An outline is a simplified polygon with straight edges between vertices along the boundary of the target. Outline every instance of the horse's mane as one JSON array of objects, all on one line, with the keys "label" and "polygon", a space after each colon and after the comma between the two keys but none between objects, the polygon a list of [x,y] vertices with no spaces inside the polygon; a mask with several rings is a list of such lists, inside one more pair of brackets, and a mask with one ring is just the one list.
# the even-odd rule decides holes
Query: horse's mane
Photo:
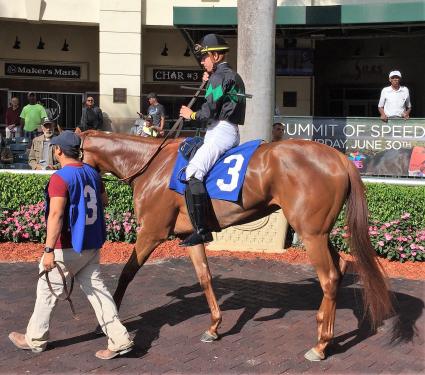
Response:
[{"label": "horse's mane", "polygon": [[[112,163],[122,171],[125,176],[143,166],[157,150],[163,140],[162,138],[143,137],[127,134],[94,130],[88,130],[80,134],[83,141],[83,149],[87,151],[100,155],[104,161],[115,159],[118,163]],[[181,141],[181,139],[169,139],[162,147],[162,149],[170,144],[174,144]]]}]

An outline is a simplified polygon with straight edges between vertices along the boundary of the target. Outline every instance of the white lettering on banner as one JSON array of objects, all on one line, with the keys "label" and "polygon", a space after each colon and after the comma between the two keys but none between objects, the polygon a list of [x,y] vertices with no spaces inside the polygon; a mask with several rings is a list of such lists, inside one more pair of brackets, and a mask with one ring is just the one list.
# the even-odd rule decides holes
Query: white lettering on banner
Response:
[{"label": "white lettering on banner", "polygon": [[234,167],[229,167],[227,174],[231,175],[231,179],[230,183],[225,183],[223,179],[218,179],[216,183],[218,187],[221,191],[225,191],[230,192],[234,190],[237,187],[240,174],[239,173],[242,167],[244,160],[243,155],[239,154],[235,154],[227,157],[222,162],[229,165],[233,160],[236,160]]},{"label": "white lettering on banner", "polygon": [[330,139],[324,138],[326,139],[315,139],[316,142],[319,143],[325,144],[334,148],[343,149],[346,147],[347,142],[346,138],[345,140],[341,139]]},{"label": "white lettering on banner", "polygon": [[84,190],[84,196],[86,200],[87,211],[86,216],[86,225],[91,225],[95,223],[97,219],[97,199],[95,190],[89,185],[85,185]]}]

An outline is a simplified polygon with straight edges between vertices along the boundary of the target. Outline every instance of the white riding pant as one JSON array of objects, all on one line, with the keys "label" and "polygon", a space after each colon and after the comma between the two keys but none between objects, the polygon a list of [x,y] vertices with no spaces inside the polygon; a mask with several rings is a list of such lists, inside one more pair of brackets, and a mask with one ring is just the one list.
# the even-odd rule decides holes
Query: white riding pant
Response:
[{"label": "white riding pant", "polygon": [[222,120],[211,123],[207,128],[203,145],[198,150],[195,155],[189,163],[186,169],[186,179],[189,180],[189,178],[194,177],[201,181],[220,157],[228,150],[238,145],[240,141],[240,138],[238,126],[227,121]]},{"label": "white riding pant", "polygon": [[[99,251],[95,249],[91,250],[83,250],[80,255],[72,249],[55,249],[55,261],[63,262],[66,269],[64,274],[68,276],[68,270],[74,274],[76,281],[86,295],[94,310],[98,321],[103,331],[108,338],[108,349],[114,351],[123,350],[133,345],[128,333],[126,329],[119,320],[118,313],[114,300],[105,285],[100,273],[99,260]],[[46,347],[49,336],[49,330],[51,317],[57,302],[57,298],[53,295],[49,289],[45,276],[38,279],[37,292],[37,296],[33,313],[28,324],[26,332],[26,341],[31,348],[43,350]],[[63,292],[63,282],[58,270],[55,267],[49,274],[49,278],[52,288],[58,296]],[[39,267],[40,272],[44,271],[43,264],[43,255]]]}]

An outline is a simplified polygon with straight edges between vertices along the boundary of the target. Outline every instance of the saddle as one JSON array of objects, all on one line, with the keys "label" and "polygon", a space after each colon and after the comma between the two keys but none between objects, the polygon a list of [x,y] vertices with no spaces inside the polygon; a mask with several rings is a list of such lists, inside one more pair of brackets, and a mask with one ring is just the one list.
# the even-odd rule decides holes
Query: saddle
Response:
[{"label": "saddle", "polygon": [[179,150],[181,154],[184,158],[185,160],[190,161],[193,157],[198,149],[203,145],[203,138],[199,136],[196,136],[192,138],[186,138],[179,146]]}]

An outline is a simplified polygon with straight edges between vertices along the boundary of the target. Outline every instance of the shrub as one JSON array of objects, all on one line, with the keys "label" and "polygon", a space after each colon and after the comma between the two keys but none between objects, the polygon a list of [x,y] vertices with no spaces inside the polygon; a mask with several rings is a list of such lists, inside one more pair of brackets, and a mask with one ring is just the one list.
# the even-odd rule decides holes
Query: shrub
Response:
[{"label": "shrub", "polygon": [[[22,206],[18,211],[3,210],[0,215],[0,241],[25,242],[27,241],[44,243],[46,235],[44,203],[40,201],[37,205]],[[111,241],[135,243],[138,230],[136,220],[131,212],[126,212],[121,214],[112,214],[106,213],[105,216],[107,235],[107,240]]]},{"label": "shrub", "polygon": [[[369,235],[373,246],[379,255],[385,257],[390,260],[399,260],[401,263],[407,260],[412,261],[425,261],[425,229],[417,229],[412,221],[410,213],[403,213],[399,219],[389,221],[384,223],[376,221],[372,221],[369,227]],[[347,226],[341,226],[333,229],[331,233],[331,243],[339,250],[350,252],[346,241],[350,236]]]},{"label": "shrub", "polygon": [[[44,200],[44,189],[50,176],[46,175],[26,174],[0,173],[0,209],[19,210],[21,206],[33,205]],[[104,180],[106,190],[108,194],[110,203],[105,212],[116,214],[127,212],[133,212],[132,193],[131,187],[121,182],[114,177],[106,177]]]},{"label": "shrub", "polygon": [[44,212],[44,203],[41,202],[35,205],[23,206],[18,211],[11,211],[7,210],[3,211],[0,217],[0,241],[24,242],[27,241],[40,242],[44,242],[46,235]]},{"label": "shrub", "polygon": [[134,243],[136,241],[137,233],[139,229],[137,226],[136,220],[131,212],[126,212],[121,214],[112,214],[106,213],[105,216],[107,235],[107,240],[114,242],[118,242],[121,241],[130,243]]}]

